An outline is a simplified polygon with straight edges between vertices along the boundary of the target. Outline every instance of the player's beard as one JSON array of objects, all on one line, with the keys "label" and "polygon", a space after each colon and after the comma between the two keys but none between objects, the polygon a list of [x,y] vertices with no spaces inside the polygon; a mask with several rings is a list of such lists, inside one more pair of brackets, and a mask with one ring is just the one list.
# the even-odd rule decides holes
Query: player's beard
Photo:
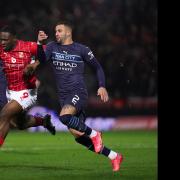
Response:
[{"label": "player's beard", "polygon": [[64,43],[67,39],[67,35],[64,35],[58,38],[56,38],[56,40],[59,44],[63,45]]},{"label": "player's beard", "polygon": [[61,38],[56,38],[57,43],[62,44],[62,42]]}]

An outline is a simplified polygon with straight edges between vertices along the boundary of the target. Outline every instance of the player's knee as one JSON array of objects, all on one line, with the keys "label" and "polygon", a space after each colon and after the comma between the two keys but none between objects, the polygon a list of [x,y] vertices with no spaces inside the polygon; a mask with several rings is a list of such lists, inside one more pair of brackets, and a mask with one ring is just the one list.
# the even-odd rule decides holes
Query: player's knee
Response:
[{"label": "player's knee", "polygon": [[74,129],[68,128],[70,129],[68,129],[71,134],[76,138],[78,138],[84,135],[86,133],[78,131]]},{"label": "player's knee", "polygon": [[69,122],[72,117],[72,115],[70,114],[64,114],[66,115],[59,116],[59,120],[65,125],[68,125]]},{"label": "player's knee", "polygon": [[71,128],[81,132],[84,132],[86,128],[86,125],[82,122],[75,116],[73,116],[70,114],[66,114],[59,117],[59,118],[61,122],[69,128]]}]

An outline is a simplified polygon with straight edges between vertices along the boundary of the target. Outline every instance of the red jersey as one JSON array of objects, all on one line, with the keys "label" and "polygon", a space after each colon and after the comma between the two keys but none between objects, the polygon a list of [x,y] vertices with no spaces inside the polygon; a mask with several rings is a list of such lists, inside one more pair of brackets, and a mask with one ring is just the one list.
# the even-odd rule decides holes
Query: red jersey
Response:
[{"label": "red jersey", "polygon": [[7,85],[9,90],[18,91],[26,89],[32,89],[36,88],[35,81],[36,81],[36,77],[34,75],[29,78],[28,80],[24,78],[24,76],[23,71],[26,66],[26,65],[30,64],[32,59],[31,58],[37,54],[37,43],[33,42],[27,42],[19,40],[18,40],[16,44],[15,48],[9,51],[3,51],[2,47],[0,45],[0,60],[2,60],[3,64],[3,66],[7,81]]}]

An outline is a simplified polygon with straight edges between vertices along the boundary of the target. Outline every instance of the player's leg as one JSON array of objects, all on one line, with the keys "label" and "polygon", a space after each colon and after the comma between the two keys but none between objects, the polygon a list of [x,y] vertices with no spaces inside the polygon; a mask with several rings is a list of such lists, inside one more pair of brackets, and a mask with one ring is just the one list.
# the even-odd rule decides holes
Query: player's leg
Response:
[{"label": "player's leg", "polygon": [[48,129],[48,130],[51,134],[55,135],[55,127],[52,125],[51,120],[51,116],[47,114],[48,115],[42,116],[37,116],[27,115],[25,111],[26,111],[31,107],[36,104],[37,98],[37,89],[25,89],[27,90],[17,91],[18,92],[12,91],[7,91],[7,95],[8,99],[12,100],[12,99],[17,101],[22,108],[23,110],[22,112],[18,114],[19,118],[16,118],[16,122],[13,123],[16,123],[18,128],[22,129],[26,129],[30,127],[43,126]]},{"label": "player's leg", "polygon": [[0,146],[2,146],[2,144],[3,144],[6,137],[9,131],[10,127],[10,122],[18,113],[22,112],[23,109],[22,108],[16,101],[12,100],[12,101],[6,104],[3,108],[0,113]]},{"label": "player's leg", "polygon": [[[114,151],[111,149],[103,145],[101,151],[98,153],[103,155],[105,156],[111,160],[112,166],[113,171],[118,171],[120,168],[121,163],[123,159],[122,154],[119,153]],[[80,144],[86,147],[88,147],[86,148],[92,151],[95,152],[94,146],[91,140],[88,136],[85,135],[77,136],[79,134],[77,131],[77,134],[74,130],[70,130],[72,134],[73,132],[75,137],[76,135],[75,141]]]},{"label": "player's leg", "polygon": [[75,115],[77,114],[86,106],[88,98],[87,93],[85,90],[80,90],[76,91],[73,91],[71,94],[70,92],[66,98],[64,98],[63,103],[61,98],[61,104],[62,108],[60,114],[60,118],[59,116],[60,121],[64,124],[70,129],[74,129],[83,133],[90,137],[94,145],[96,154],[97,153],[100,152],[102,145],[101,133],[89,127]]},{"label": "player's leg", "polygon": [[[62,103],[63,107],[60,113],[60,118],[61,122],[65,124],[68,128],[71,133],[75,138],[76,142],[85,146],[90,150],[97,153],[102,154],[111,159],[112,164],[113,168],[113,171],[118,171],[120,167],[120,165],[122,161],[122,155],[113,151],[108,148],[104,146],[103,146],[101,138],[100,133],[92,129],[85,124],[85,119],[86,119],[84,111],[82,110],[87,100],[86,96],[82,96],[82,94],[78,94],[78,92],[75,92],[79,95],[73,95],[73,96],[69,94],[69,98]],[[73,98],[76,97],[76,103],[72,104]],[[95,141],[92,140],[95,139]],[[67,118],[65,119],[62,118]]]},{"label": "player's leg", "polygon": [[[122,161],[122,156],[121,154],[114,151],[103,145],[101,151],[98,153],[103,155],[105,156],[111,160],[112,166],[113,171],[118,171],[120,169],[120,165]],[[80,144],[86,147],[88,147],[86,148],[92,151],[95,152],[94,146],[90,138],[86,135],[85,134],[73,129],[69,129],[69,130],[75,138],[75,141]],[[83,112],[78,115],[78,117],[79,117],[81,121],[85,121],[85,113],[82,111]]]},{"label": "player's leg", "polygon": [[92,129],[83,122],[77,117],[74,115],[77,114],[77,111],[75,107],[69,104],[67,104],[63,106],[60,113],[60,118],[59,116],[60,121],[70,129],[74,129],[83,133],[90,137],[94,145],[96,153],[100,152],[101,148],[102,148],[102,144],[101,133],[93,129]]},{"label": "player's leg", "polygon": [[56,134],[56,130],[51,121],[51,116],[48,114],[47,114],[44,116],[26,115],[26,122],[27,120],[26,128],[33,127],[42,126],[48,130],[52,135],[55,135]]},{"label": "player's leg", "polygon": [[51,134],[55,135],[56,132],[55,128],[51,122],[51,116],[48,114],[47,114],[44,116],[28,115],[26,111],[24,111],[18,115],[15,121],[11,122],[12,123],[16,124],[16,127],[20,130],[22,130],[32,127],[42,126],[48,130]]}]

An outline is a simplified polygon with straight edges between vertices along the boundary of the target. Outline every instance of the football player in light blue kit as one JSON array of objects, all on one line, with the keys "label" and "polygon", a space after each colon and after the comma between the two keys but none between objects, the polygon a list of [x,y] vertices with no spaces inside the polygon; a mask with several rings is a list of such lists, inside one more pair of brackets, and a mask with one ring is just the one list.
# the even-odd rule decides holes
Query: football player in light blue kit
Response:
[{"label": "football player in light blue kit", "polygon": [[[109,98],[107,91],[105,87],[105,78],[103,70],[101,66],[89,48],[83,44],[77,43],[72,40],[72,32],[73,26],[68,22],[64,21],[58,23],[55,27],[55,31],[56,41],[48,43],[45,49],[45,54],[43,50],[42,41],[39,41],[38,54],[39,59],[41,63],[47,60],[51,65],[53,69],[55,75],[55,79],[58,90],[58,94],[61,107],[59,118],[62,123],[67,126],[69,130],[75,137],[75,141],[85,146],[89,149],[97,153],[102,154],[110,158],[111,160],[113,171],[118,171],[123,158],[121,154],[115,152],[104,146],[102,142],[101,133],[87,126],[85,123],[84,109],[87,104],[88,99],[88,95],[86,86],[84,80],[84,68],[85,64],[90,65],[96,72],[99,87],[97,93],[100,97],[103,102],[107,102]],[[47,37],[44,31],[39,31],[40,37],[46,39]]]}]

